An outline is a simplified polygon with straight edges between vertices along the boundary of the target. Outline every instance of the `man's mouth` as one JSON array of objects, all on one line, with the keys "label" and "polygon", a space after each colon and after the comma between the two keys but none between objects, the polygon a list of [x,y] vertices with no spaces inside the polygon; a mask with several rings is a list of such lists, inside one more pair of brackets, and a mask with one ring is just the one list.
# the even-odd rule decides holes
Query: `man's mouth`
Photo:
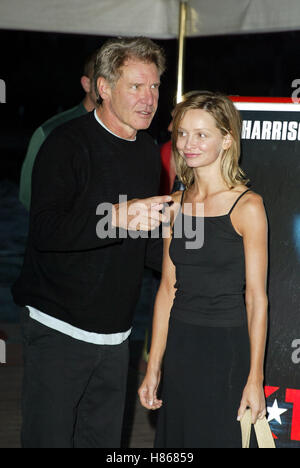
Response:
[{"label": "man's mouth", "polygon": [[138,113],[139,114],[144,117],[148,117],[152,116],[153,112],[151,111],[137,111]]}]

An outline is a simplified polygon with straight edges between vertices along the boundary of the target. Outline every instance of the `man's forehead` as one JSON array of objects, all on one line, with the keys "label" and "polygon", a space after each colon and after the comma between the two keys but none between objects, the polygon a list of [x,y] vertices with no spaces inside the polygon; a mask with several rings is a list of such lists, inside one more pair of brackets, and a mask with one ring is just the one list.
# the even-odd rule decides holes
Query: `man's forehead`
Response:
[{"label": "man's forehead", "polygon": [[128,58],[119,69],[120,77],[129,78],[136,78],[140,77],[142,79],[151,79],[155,82],[159,82],[160,80],[158,68],[154,62],[148,62],[140,60],[136,58]]}]

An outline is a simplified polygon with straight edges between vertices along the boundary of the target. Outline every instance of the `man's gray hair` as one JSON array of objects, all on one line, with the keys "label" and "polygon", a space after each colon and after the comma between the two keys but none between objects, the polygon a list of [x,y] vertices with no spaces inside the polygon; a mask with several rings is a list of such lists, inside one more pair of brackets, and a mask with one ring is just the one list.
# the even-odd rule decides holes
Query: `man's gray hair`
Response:
[{"label": "man's gray hair", "polygon": [[135,59],[147,63],[154,63],[157,67],[160,77],[165,69],[165,55],[163,49],[150,39],[145,37],[119,37],[117,38],[109,39],[99,50],[95,61],[94,74],[94,82],[97,99],[99,105],[102,101],[97,86],[97,81],[99,77],[103,77],[109,82],[111,86],[115,85],[121,75],[121,68],[128,59]]}]

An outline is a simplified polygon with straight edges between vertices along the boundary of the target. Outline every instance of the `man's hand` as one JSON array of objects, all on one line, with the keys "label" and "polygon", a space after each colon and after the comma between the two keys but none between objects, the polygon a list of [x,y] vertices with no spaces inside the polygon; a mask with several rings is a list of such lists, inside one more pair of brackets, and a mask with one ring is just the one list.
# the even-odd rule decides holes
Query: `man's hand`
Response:
[{"label": "man's hand", "polygon": [[151,231],[157,228],[161,222],[167,222],[168,220],[166,216],[161,213],[165,203],[172,202],[172,196],[156,196],[144,199],[135,199],[118,204],[113,205],[112,225],[115,227],[123,228],[127,230],[136,231]]}]

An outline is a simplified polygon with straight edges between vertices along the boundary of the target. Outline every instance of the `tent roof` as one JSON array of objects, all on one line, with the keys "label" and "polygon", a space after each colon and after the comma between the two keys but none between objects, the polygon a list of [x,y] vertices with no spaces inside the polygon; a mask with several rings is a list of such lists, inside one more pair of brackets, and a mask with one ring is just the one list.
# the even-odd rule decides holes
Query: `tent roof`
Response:
[{"label": "tent roof", "polygon": [[[7,0],[0,0],[0,28],[22,30],[75,33],[110,36],[121,35],[143,35],[159,39],[177,38],[179,14],[179,0]],[[188,15],[187,33],[188,37],[236,33],[300,30],[300,11],[299,0],[267,0],[186,0],[189,6]]]}]

